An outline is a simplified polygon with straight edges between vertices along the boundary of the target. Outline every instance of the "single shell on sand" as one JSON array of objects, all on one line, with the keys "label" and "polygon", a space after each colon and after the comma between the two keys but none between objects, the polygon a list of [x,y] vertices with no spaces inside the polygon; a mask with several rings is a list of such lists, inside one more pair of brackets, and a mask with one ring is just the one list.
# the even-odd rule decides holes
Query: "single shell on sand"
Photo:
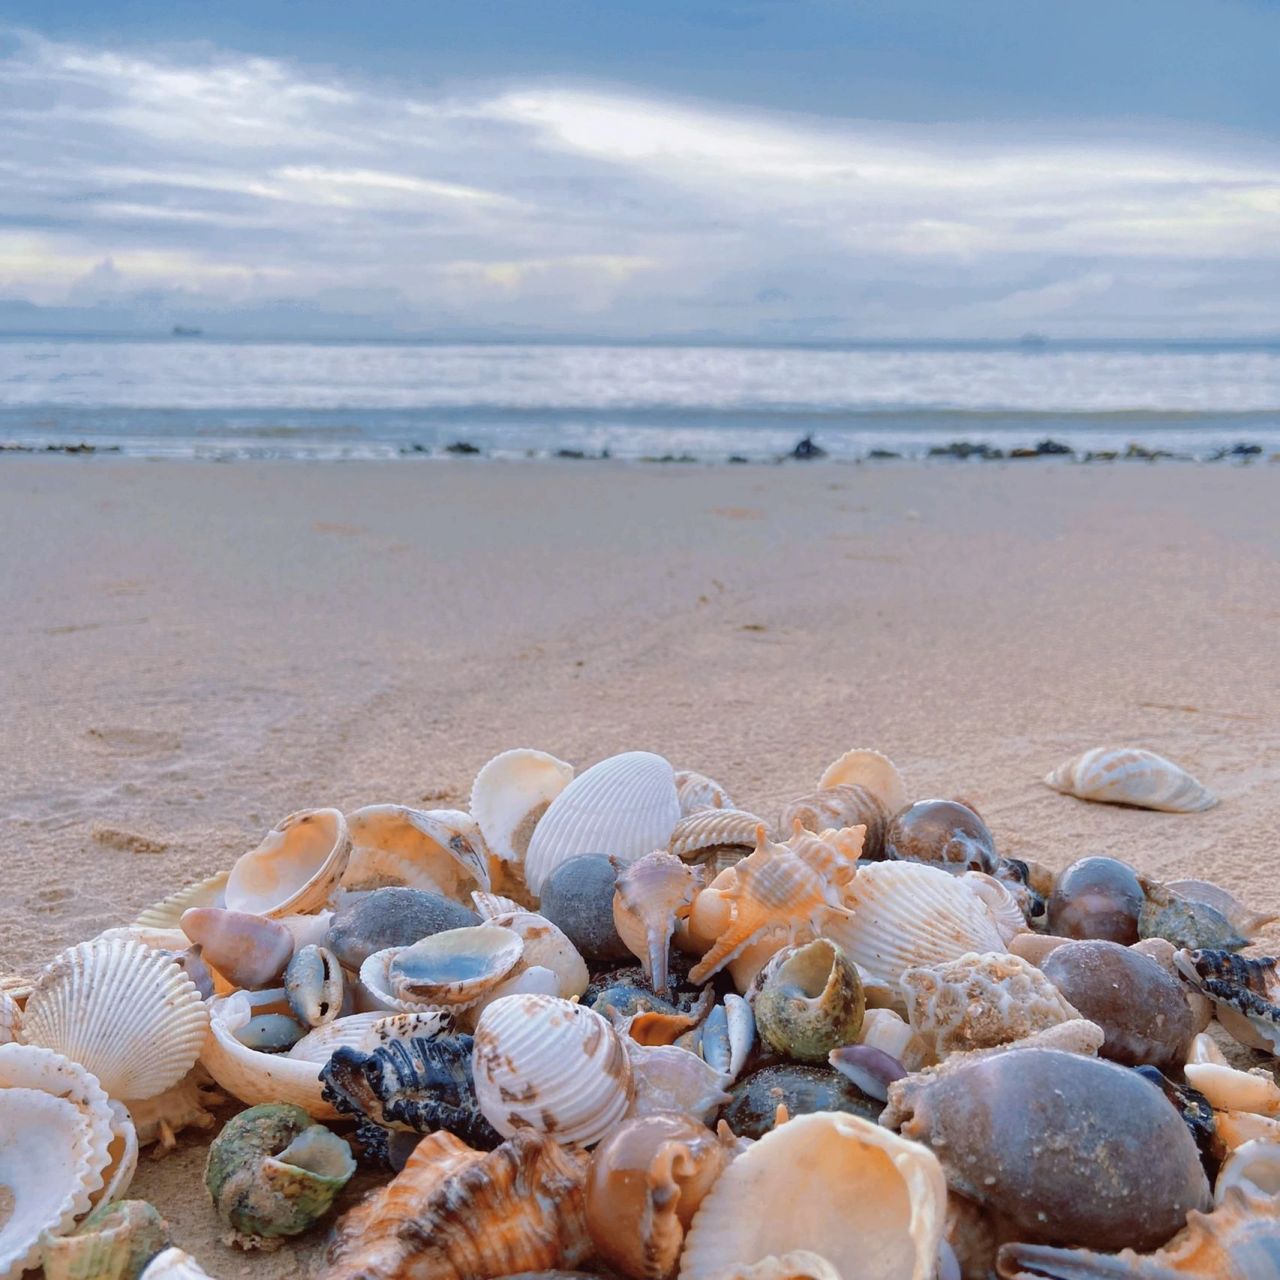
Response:
[{"label": "single shell on sand", "polygon": [[1115,859],[1095,856],[1081,859],[1067,867],[1057,878],[1047,906],[1047,928],[1049,933],[1074,939],[1100,939],[1128,945],[1138,942],[1138,922],[1145,900],[1144,891],[1136,873],[1126,864]]},{"label": "single shell on sand", "polygon": [[1175,953],[1175,963],[1180,973],[1195,989],[1213,1001],[1219,1022],[1241,1044],[1275,1054],[1280,1053],[1280,971],[1276,957],[1244,957],[1228,951],[1182,950]]},{"label": "single shell on sand", "polygon": [[777,1051],[802,1062],[825,1062],[831,1050],[856,1040],[861,1029],[865,1005],[862,985],[856,968],[836,944],[825,938],[780,952],[760,975],[763,980],[753,1003],[756,1025],[762,1037]]},{"label": "single shell on sand", "polygon": [[305,913],[322,909],[345,869],[352,845],[344,816],[336,809],[299,810],[284,819],[266,835],[260,845],[241,856],[233,866],[225,890],[225,904],[232,910],[275,917],[291,913]]},{"label": "single shell on sand", "polygon": [[666,1280],[674,1274],[688,1227],[707,1193],[732,1157],[732,1148],[703,1125],[684,1116],[665,1114],[627,1121],[593,1152],[586,1187],[587,1224],[599,1257],[629,1280]]},{"label": "single shell on sand", "polygon": [[145,1201],[132,1200],[100,1205],[71,1234],[46,1239],[43,1260],[45,1280],[133,1280],[140,1275],[148,1261],[169,1244],[169,1228],[154,1207]]},{"label": "single shell on sand", "polygon": [[500,753],[483,766],[471,787],[470,812],[479,824],[489,851],[504,862],[522,862],[536,825],[551,803],[574,778],[574,766],[545,752],[527,748],[517,748]]},{"label": "single shell on sand", "polygon": [[766,1135],[727,1166],[703,1201],[689,1231],[680,1265],[680,1280],[711,1280],[736,1267],[805,1248],[830,1262],[837,1274],[862,1280],[929,1280],[934,1274],[945,1221],[946,1187],[939,1162],[929,1150],[857,1117],[838,1114],[817,1114],[793,1119]]},{"label": "single shell on sand", "polygon": [[423,811],[395,804],[378,804],[358,809],[347,817],[352,847],[341,884],[351,890],[401,886],[431,891],[464,903],[473,889],[489,889],[488,853],[478,825],[470,815],[458,810]]},{"label": "single shell on sand", "polygon": [[1045,777],[1046,784],[1060,792],[1096,802],[1123,804],[1163,811],[1183,813],[1205,810],[1217,803],[1216,797],[1188,772],[1172,762],[1154,753],[1140,748],[1094,748],[1060,765]]},{"label": "single shell on sand", "polygon": [[955,801],[932,799],[919,801],[897,813],[888,824],[884,839],[884,855],[891,859],[947,864],[992,875],[998,864],[993,837],[979,815],[965,805]]},{"label": "single shell on sand", "polygon": [[841,1112],[876,1120],[882,1109],[882,1101],[868,1095],[841,1073],[827,1066],[794,1063],[763,1067],[737,1081],[729,1091],[730,1099],[720,1115],[737,1137],[758,1138],[789,1118],[820,1112]]},{"label": "single shell on sand", "polygon": [[618,875],[612,909],[615,926],[624,944],[641,961],[647,978],[657,994],[664,995],[668,992],[668,962],[671,940],[679,921],[688,917],[695,896],[707,883],[704,869],[690,867],[671,854],[656,850],[630,864],[616,863]]},{"label": "single shell on sand", "polygon": [[581,854],[603,853],[629,863],[656,849],[665,848],[681,813],[671,766],[663,757],[645,752],[630,752],[603,760],[574,779],[553,801],[535,828],[525,860],[525,879],[530,892],[540,894],[544,883],[559,864]]},{"label": "single shell on sand", "polygon": [[376,951],[407,946],[437,932],[479,924],[479,918],[473,911],[439,894],[407,888],[384,888],[365,894],[353,895],[340,904],[331,924],[326,944],[347,970],[358,971],[365,960]]},{"label": "single shell on sand", "polygon": [[24,1011],[23,1038],[29,1044],[45,1046],[67,1056],[93,1073],[111,1096],[124,1100],[149,1098],[177,1083],[193,1065],[205,1039],[209,1018],[197,988],[175,962],[138,943],[93,941],[74,946],[56,956],[39,976]]},{"label": "single shell on sand", "polygon": [[293,934],[279,921],[259,915],[213,907],[197,907],[186,910],[181,917],[182,932],[201,949],[201,957],[234,987],[251,989],[268,986],[282,974],[294,951]]},{"label": "single shell on sand", "polygon": [[1181,1226],[1189,1210],[1208,1207],[1208,1188],[1195,1144],[1180,1116],[1147,1080],[1114,1064],[1072,1053],[1030,1048],[982,1055],[893,1083],[881,1122],[929,1145],[942,1159],[950,1187],[1011,1221],[1013,1231],[1030,1241],[1110,1249],[1128,1245],[1147,1250],[1160,1246]]}]

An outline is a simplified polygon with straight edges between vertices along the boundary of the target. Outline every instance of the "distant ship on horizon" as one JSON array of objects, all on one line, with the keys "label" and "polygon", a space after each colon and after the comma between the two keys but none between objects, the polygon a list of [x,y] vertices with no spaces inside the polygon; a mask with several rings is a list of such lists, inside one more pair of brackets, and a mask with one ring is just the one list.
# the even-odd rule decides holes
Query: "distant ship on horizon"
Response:
[{"label": "distant ship on horizon", "polygon": [[171,331],[171,336],[180,337],[187,337],[202,336],[203,332],[202,328],[193,326],[187,326],[179,324],[174,324]]}]

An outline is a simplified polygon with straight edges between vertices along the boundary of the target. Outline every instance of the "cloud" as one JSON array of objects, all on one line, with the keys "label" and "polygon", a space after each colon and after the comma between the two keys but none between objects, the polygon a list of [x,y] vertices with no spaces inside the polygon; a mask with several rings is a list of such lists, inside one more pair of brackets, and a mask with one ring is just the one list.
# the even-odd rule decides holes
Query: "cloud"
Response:
[{"label": "cloud", "polygon": [[0,296],[52,307],[91,306],[124,319],[142,294],[145,318],[220,315],[230,327],[250,311],[303,326],[342,299],[342,320],[384,329],[759,337],[978,336],[1042,327],[1058,335],[1280,331],[1280,152],[1253,138],[1140,136],[1131,128],[926,125],[788,115],[650,97],[634,90],[547,84],[435,91],[340,78],[278,60],[200,48],[120,51],[79,46],[12,31],[0,46]]}]

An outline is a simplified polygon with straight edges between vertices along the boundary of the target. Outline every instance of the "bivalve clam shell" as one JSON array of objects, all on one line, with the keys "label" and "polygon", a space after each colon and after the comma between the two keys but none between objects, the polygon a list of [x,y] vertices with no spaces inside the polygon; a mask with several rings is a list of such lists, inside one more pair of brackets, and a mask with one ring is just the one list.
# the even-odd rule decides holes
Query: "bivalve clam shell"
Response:
[{"label": "bivalve clam shell", "polygon": [[1154,752],[1132,747],[1104,747],[1092,749],[1062,764],[1045,776],[1044,783],[1059,792],[1095,802],[1121,804],[1169,812],[1186,813],[1206,810],[1217,803],[1217,797],[1184,769]]},{"label": "bivalve clam shell", "polygon": [[519,935],[509,929],[483,925],[441,932],[397,951],[387,964],[387,978],[397,999],[439,1007],[466,1009],[477,1003],[515,969],[523,954],[523,943]]},{"label": "bivalve clam shell", "polygon": [[898,769],[888,757],[872,749],[854,749],[844,753],[827,767],[818,781],[819,790],[844,785],[861,786],[880,799],[891,815],[908,805],[908,795],[905,783]]},{"label": "bivalve clam shell", "polygon": [[518,934],[523,944],[523,953],[519,964],[513,972],[517,974],[536,966],[550,971],[555,975],[556,990],[550,993],[569,999],[581,996],[586,990],[591,977],[583,957],[568,936],[547,918],[537,913],[517,909],[489,916],[482,927],[502,928]]},{"label": "bivalve clam shell", "polygon": [[231,872],[223,871],[211,877],[186,885],[143,911],[133,922],[134,927],[149,929],[177,929],[183,913],[192,907],[225,907],[225,888]]},{"label": "bivalve clam shell", "polygon": [[479,825],[470,815],[458,810],[423,811],[395,804],[378,804],[357,809],[346,818],[353,847],[340,883],[350,891],[401,886],[434,892],[464,903],[473,889],[487,890],[490,886],[487,853]]},{"label": "bivalve clam shell", "polygon": [[483,766],[473,782],[470,798],[470,813],[479,825],[489,851],[502,861],[519,863],[524,859],[535,827],[551,803],[572,781],[575,771],[572,765],[545,752],[529,748],[516,748],[497,755]]},{"label": "bivalve clam shell", "polygon": [[340,810],[329,808],[298,811],[286,817],[264,837],[258,846],[242,855],[232,867],[225,889],[225,905],[232,910],[273,917],[316,911],[324,907],[345,869],[352,845],[345,819]]}]

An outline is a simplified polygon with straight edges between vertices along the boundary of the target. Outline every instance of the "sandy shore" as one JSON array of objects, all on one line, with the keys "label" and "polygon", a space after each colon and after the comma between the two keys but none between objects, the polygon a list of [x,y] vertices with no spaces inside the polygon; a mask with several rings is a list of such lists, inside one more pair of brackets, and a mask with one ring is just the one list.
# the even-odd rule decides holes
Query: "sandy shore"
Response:
[{"label": "sandy shore", "polygon": [[[648,748],[719,778],[743,804],[766,811],[814,783],[825,763],[849,746],[875,746],[895,758],[915,793],[965,796],[988,818],[1003,852],[1060,865],[1089,852],[1110,852],[1162,877],[1205,876],[1280,911],[1276,822],[1280,751],[1280,470],[1264,467],[1129,466],[1103,469],[1054,464],[643,468],[614,464],[192,464],[7,457],[0,466],[0,669],[3,673],[0,971],[31,972],[60,947],[122,922],[179,885],[227,865],[281,815],[303,806],[378,802],[464,805],[473,773],[498,749],[531,744],[583,765],[624,748]],[[1180,760],[1218,791],[1223,804],[1204,815],[1172,816],[1083,804],[1048,791],[1038,779],[1065,756],[1105,741],[1144,744]],[[199,1180],[204,1144],[187,1140],[178,1156],[144,1164],[134,1192],[153,1199],[214,1276],[296,1274],[298,1253],[246,1259],[221,1247]]]}]

